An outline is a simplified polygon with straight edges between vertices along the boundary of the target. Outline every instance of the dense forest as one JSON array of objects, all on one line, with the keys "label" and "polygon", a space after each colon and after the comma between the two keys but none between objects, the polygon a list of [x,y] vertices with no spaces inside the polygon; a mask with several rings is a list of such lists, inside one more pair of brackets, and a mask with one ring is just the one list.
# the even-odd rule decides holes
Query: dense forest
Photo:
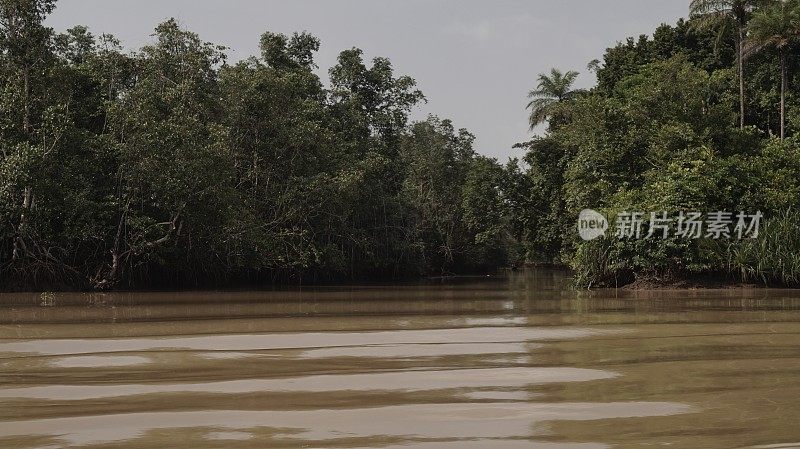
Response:
[{"label": "dense forest", "polygon": [[[795,92],[800,83],[800,0],[693,0],[688,7],[691,19],[660,27],[649,37],[631,38],[607,51],[602,61],[593,61],[588,68],[596,72],[598,85],[589,91],[571,90],[577,73],[556,71],[540,77],[538,88],[531,92],[531,126],[547,122],[548,135],[523,144],[527,168],[519,174],[531,192],[514,212],[530,259],[561,262],[574,268],[579,286],[618,286],[642,277],[670,280],[705,275],[778,285],[800,284],[800,139],[800,97]],[[623,211],[763,212],[767,220],[757,239],[725,240],[672,238],[662,239],[631,239],[603,238],[586,243],[577,238],[574,221],[584,207],[601,211],[610,220]]]},{"label": "dense forest", "polygon": [[156,27],[152,45],[128,54],[112,35],[95,36],[79,25],[59,35],[42,24],[55,7],[55,0],[1,0],[0,5],[0,76],[3,88],[0,103],[0,267],[7,289],[45,286],[105,289],[139,287],[393,278],[483,270],[507,264],[505,216],[501,213],[504,168],[473,151],[474,136],[435,116],[421,123],[409,123],[409,110],[425,99],[410,77],[397,75],[389,59],[365,61],[359,48],[341,52],[326,89],[314,71],[319,39],[306,33],[287,36],[265,32],[260,41],[261,54],[236,63],[227,63],[224,47],[208,43],[170,19]]},{"label": "dense forest", "polygon": [[[43,25],[56,0],[0,0],[0,287],[8,289],[76,288],[95,289],[207,286],[293,282],[357,281],[480,272],[532,263],[551,263],[573,267],[580,286],[622,285],[640,277],[683,277],[702,273],[794,285],[800,278],[800,237],[795,210],[800,204],[800,100],[793,90],[800,80],[800,4],[793,1],[692,1],[690,18],[608,49],[603,59],[589,64],[599,83],[591,90],[572,90],[578,72],[554,70],[540,76],[529,105],[531,126],[547,125],[547,133],[517,147],[526,157],[503,164],[473,151],[474,135],[437,116],[412,123],[409,113],[426,98],[411,77],[397,74],[388,58],[365,59],[359,48],[343,50],[326,81],[319,78],[313,58],[321,42],[311,34],[262,34],[259,55],[236,62],[227,61],[224,47],[206,42],[171,19],[157,26],[151,45],[130,53],[111,35],[96,36],[80,25],[60,34]],[[578,239],[575,224],[579,211],[593,207],[610,217],[622,210],[761,210],[768,220],[757,239],[747,241]]]}]

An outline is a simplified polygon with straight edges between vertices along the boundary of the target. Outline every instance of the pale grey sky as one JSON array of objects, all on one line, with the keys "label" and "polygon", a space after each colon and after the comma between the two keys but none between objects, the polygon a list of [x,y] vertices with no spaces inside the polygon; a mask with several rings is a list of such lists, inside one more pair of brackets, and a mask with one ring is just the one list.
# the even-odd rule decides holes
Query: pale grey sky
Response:
[{"label": "pale grey sky", "polygon": [[630,36],[651,33],[660,23],[672,23],[687,14],[689,0],[60,0],[48,23],[60,32],[76,24],[88,25],[95,34],[114,33],[131,51],[148,42],[156,24],[172,16],[205,40],[228,46],[233,60],[257,54],[259,37],[265,31],[288,33],[306,30],[322,39],[322,47],[316,59],[324,80],[339,51],[356,46],[363,49],[368,57],[385,56],[391,59],[397,74],[408,74],[415,78],[430,102],[415,111],[415,118],[423,118],[430,113],[452,119],[456,127],[465,127],[477,136],[476,150],[499,159],[522,156],[512,146],[531,137],[527,129],[526,94],[534,86],[536,75],[553,67],[581,72],[579,87],[589,87],[595,83],[594,76],[586,70],[587,63],[596,58],[601,59],[605,49]]}]

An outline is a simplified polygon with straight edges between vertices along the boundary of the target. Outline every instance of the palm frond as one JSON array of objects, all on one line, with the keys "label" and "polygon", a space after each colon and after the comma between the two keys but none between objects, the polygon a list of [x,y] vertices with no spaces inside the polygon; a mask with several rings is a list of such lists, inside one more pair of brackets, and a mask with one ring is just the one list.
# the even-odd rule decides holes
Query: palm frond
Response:
[{"label": "palm frond", "polygon": [[527,104],[527,109],[531,110],[529,120],[531,129],[551,119],[560,103],[573,98],[583,91],[573,91],[572,87],[580,73],[573,71],[569,71],[565,73],[557,69],[553,68],[549,74],[540,74],[537,79],[537,88],[528,92],[528,98],[532,100]]}]

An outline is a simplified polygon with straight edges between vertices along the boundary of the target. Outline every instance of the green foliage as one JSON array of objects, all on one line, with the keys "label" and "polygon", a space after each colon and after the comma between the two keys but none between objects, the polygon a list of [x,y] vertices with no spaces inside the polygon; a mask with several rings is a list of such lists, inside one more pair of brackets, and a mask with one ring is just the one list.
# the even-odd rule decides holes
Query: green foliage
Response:
[{"label": "green foliage", "polygon": [[569,236],[564,233],[567,226],[563,187],[566,165],[571,156],[557,141],[551,138],[542,138],[520,145],[527,153],[523,162],[526,168],[525,172],[517,174],[514,181],[516,185],[513,209],[517,224],[518,239],[525,243],[526,258],[533,262],[545,262],[558,261],[562,249]]},{"label": "green foliage", "polygon": [[415,239],[424,261],[423,271],[448,273],[455,267],[463,267],[472,270],[495,267],[504,265],[507,240],[503,186],[506,172],[495,160],[476,156],[472,148],[475,137],[463,129],[456,131],[450,121],[431,117],[427,121],[414,124],[402,139],[401,148],[402,165],[407,169],[401,195],[413,213]]},{"label": "green foliage", "polygon": [[0,252],[0,284],[7,288],[107,288],[206,285],[227,283],[370,279],[492,269],[506,264],[506,247],[510,241],[504,189],[509,188],[505,171],[493,160],[477,156],[472,149],[473,135],[437,118],[409,125],[409,111],[425,98],[410,76],[397,76],[389,59],[377,58],[366,65],[358,48],[343,51],[330,73],[330,91],[313,71],[320,40],[306,32],[289,36],[267,32],[261,38],[261,54],[229,66],[223,47],[209,43],[171,19],[157,26],[151,44],[134,53],[125,53],[113,35],[96,36],[80,25],[58,35],[41,24],[55,3],[47,0],[0,0]]},{"label": "green foliage", "polygon": [[696,19],[688,21],[682,19],[674,26],[662,25],[654,31],[652,38],[642,35],[635,39],[630,38],[614,47],[607,49],[602,66],[597,72],[598,82],[597,91],[608,95],[613,92],[618,82],[638,73],[640,69],[652,63],[667,60],[677,55],[683,55],[694,65],[709,72],[733,67],[736,56],[732,29],[726,28],[721,39],[717,30],[698,26]]},{"label": "green foliage", "polygon": [[[692,18],[673,27],[662,24],[651,37],[632,38],[608,50],[602,63],[594,63],[599,85],[585,94],[559,103],[559,120],[546,136],[520,146],[527,150],[526,172],[511,172],[517,179],[514,197],[519,205],[512,206],[514,231],[527,248],[528,260],[561,262],[573,267],[579,286],[621,286],[639,277],[684,277],[707,273],[731,272],[737,276],[764,281],[790,283],[797,272],[788,255],[792,248],[774,246],[782,239],[796,239],[788,224],[787,210],[796,210],[800,202],[798,144],[795,136],[783,142],[773,137],[782,126],[778,103],[786,102],[788,133],[795,131],[797,100],[786,87],[798,81],[780,77],[798,68],[797,43],[788,37],[778,47],[777,36],[787,36],[796,2],[692,1]],[[775,220],[758,244],[745,242],[721,250],[707,240],[602,238],[591,242],[580,241],[574,228],[579,212],[587,207],[603,212],[612,221],[620,211],[667,212],[694,211],[761,211]],[[748,57],[740,87],[737,49]],[[763,23],[783,23],[780,33],[758,31],[770,28]],[[751,42],[761,42],[760,52],[752,52]],[[744,258],[730,262],[729,250]]]},{"label": "green foliage", "polygon": [[754,282],[772,285],[795,287],[800,286],[800,228],[799,224],[800,215],[795,208],[780,213],[768,219],[761,229],[757,238],[726,244],[715,243],[708,249],[718,266],[723,267],[732,275],[738,277],[746,282]]},{"label": "green foliage", "polygon": [[778,51],[780,63],[781,80],[780,85],[780,136],[782,141],[786,135],[786,96],[788,88],[788,65],[787,60],[789,51],[800,42],[800,0],[786,0],[777,2],[756,11],[748,27],[749,34],[746,44],[748,52],[756,52],[765,47],[772,47]]},{"label": "green foliage", "polygon": [[550,76],[541,74],[538,79],[538,84],[536,89],[529,92],[528,96],[531,100],[526,107],[531,110],[529,120],[531,130],[545,122],[549,122],[551,129],[568,120],[562,104],[578,95],[583,91],[573,91],[572,87],[580,73],[573,71],[563,73],[556,69],[552,69]]},{"label": "green foliage", "polygon": [[[641,276],[679,276],[724,271],[749,280],[797,284],[794,215],[784,212],[800,208],[800,100],[795,93],[800,77],[797,1],[692,1],[690,19],[657,28],[651,37],[631,38],[606,51],[603,60],[590,63],[599,85],[588,91],[572,89],[578,73],[554,70],[539,77],[529,103],[531,126],[548,122],[548,134],[519,145],[527,155],[504,166],[473,152],[474,136],[437,117],[411,124],[410,111],[426,99],[411,76],[399,75],[386,57],[366,61],[358,47],[341,52],[327,84],[316,75],[314,58],[321,41],[307,33],[262,35],[259,55],[229,65],[223,47],[209,43],[170,20],[157,26],[151,45],[127,54],[112,35],[96,36],[80,25],[58,35],[42,24],[55,5],[54,0],[0,0],[0,283],[12,287],[106,288],[306,280],[371,279],[486,270],[510,264],[551,262],[572,265],[582,286],[618,286]],[[585,208],[597,209],[612,218],[621,211],[762,211],[771,219],[760,239],[719,248],[709,241],[602,239],[585,243],[576,237],[575,218]]]}]

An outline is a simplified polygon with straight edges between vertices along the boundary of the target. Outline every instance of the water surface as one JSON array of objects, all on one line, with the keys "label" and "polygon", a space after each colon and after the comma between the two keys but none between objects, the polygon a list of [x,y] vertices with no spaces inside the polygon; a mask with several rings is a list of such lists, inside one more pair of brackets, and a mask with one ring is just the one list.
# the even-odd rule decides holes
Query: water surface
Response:
[{"label": "water surface", "polygon": [[80,294],[0,294],[0,448],[319,448],[456,449],[735,448],[800,448],[800,292],[780,290],[728,290],[637,292],[576,292],[567,287],[568,279],[561,273],[542,271],[497,278],[383,287],[293,289],[289,291]]}]

